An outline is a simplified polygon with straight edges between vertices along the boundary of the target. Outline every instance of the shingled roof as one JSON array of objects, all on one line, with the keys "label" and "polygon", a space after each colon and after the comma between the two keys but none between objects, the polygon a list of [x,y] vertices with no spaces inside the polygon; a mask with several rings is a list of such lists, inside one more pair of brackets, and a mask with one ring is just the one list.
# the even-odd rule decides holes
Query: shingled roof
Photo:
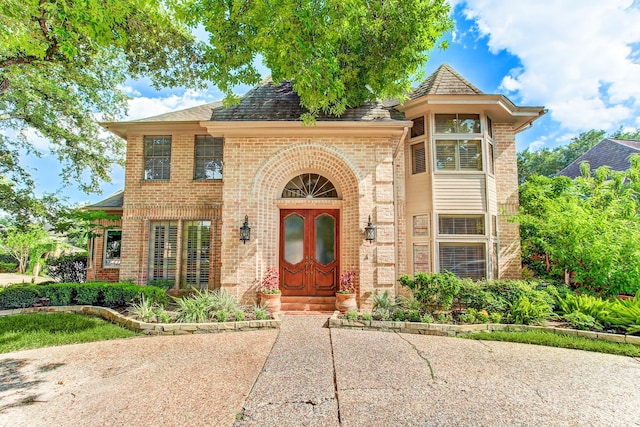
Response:
[{"label": "shingled roof", "polygon": [[123,206],[124,193],[124,189],[123,189],[105,199],[94,204],[89,205],[84,207],[84,209],[89,210],[121,210]]},{"label": "shingled roof", "polygon": [[[301,116],[309,111],[300,105],[300,97],[293,89],[290,81],[284,81],[278,84],[274,83],[271,78],[267,78],[241,98],[240,103],[229,108],[219,107],[214,109],[210,121],[299,121]],[[317,116],[316,121],[382,121],[405,120],[404,114],[391,107],[386,106],[381,102],[368,102],[361,106],[347,109],[340,117],[321,113]]]},{"label": "shingled roof", "polygon": [[451,67],[448,64],[444,63],[434,72],[409,95],[409,99],[415,99],[422,96],[431,95],[479,95],[484,93],[481,91],[459,74]]},{"label": "shingled roof", "polygon": [[166,113],[151,117],[131,121],[134,122],[165,122],[176,121],[180,122],[189,121],[207,121],[209,120],[214,109],[222,107],[222,103],[220,100],[215,102],[209,103],[193,107],[172,112]]},{"label": "shingled roof", "polygon": [[605,138],[558,173],[556,175],[574,178],[581,176],[580,165],[583,162],[588,162],[592,171],[602,166],[608,166],[613,170],[620,171],[627,170],[630,166],[629,157],[633,154],[640,154],[640,141]]}]

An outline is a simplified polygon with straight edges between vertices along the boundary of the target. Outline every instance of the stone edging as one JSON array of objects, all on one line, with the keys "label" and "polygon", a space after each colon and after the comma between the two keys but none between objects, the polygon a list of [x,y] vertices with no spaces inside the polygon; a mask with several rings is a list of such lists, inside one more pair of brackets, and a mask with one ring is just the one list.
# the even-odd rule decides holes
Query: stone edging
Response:
[{"label": "stone edging", "polygon": [[126,317],[113,309],[95,306],[48,306],[46,307],[34,307],[0,311],[0,317],[20,314],[41,313],[39,312],[49,313],[60,312],[99,316],[106,320],[136,332],[148,335],[177,335],[211,333],[230,331],[241,331],[280,328],[282,320],[276,315],[276,319],[264,320],[253,320],[233,322],[207,323],[146,323]]},{"label": "stone edging", "polygon": [[505,324],[468,324],[462,325],[392,321],[358,320],[338,319],[339,311],[335,311],[329,321],[329,328],[335,328],[380,331],[443,336],[455,336],[463,334],[486,331],[526,331],[531,330],[554,333],[561,335],[568,335],[635,345],[640,346],[640,336],[626,335],[578,330],[567,328]]}]

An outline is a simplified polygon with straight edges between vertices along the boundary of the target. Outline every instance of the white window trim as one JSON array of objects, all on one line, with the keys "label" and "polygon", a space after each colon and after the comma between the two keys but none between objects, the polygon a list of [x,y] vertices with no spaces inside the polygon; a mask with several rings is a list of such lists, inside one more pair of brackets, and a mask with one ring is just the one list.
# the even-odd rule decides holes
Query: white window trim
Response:
[{"label": "white window trim", "polygon": [[454,246],[484,246],[484,257],[485,267],[484,276],[486,280],[490,276],[488,275],[491,262],[489,258],[488,247],[486,239],[481,241],[476,240],[476,241],[468,239],[463,241],[454,240],[446,239],[438,240],[435,245],[434,261],[435,263],[433,270],[438,272],[442,272],[440,264],[440,244],[444,243],[445,245]]},{"label": "white window trim", "polygon": [[[102,268],[107,269],[119,269],[120,267],[120,262],[116,265],[107,264],[107,259],[106,257],[107,253],[107,249],[108,233],[113,232],[118,232],[122,233],[121,229],[108,229],[110,230],[105,230],[104,235],[103,247],[102,262]],[[122,234],[121,235],[121,243],[122,241]],[[121,249],[122,251],[122,247],[121,245]],[[122,257],[122,252],[121,255]]]}]

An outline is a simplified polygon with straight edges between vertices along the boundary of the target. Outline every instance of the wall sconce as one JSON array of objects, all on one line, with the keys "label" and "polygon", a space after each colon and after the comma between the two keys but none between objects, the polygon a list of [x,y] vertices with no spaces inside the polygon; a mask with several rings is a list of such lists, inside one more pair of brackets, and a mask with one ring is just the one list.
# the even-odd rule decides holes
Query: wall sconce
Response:
[{"label": "wall sconce", "polygon": [[240,240],[244,243],[242,244],[246,244],[247,243],[245,242],[250,240],[250,233],[251,229],[248,224],[248,215],[245,215],[245,219],[243,225],[239,228],[240,232]]},{"label": "wall sconce", "polygon": [[371,216],[369,215],[368,225],[365,228],[365,240],[369,241],[369,243],[370,243],[376,240],[376,227],[371,221]]}]

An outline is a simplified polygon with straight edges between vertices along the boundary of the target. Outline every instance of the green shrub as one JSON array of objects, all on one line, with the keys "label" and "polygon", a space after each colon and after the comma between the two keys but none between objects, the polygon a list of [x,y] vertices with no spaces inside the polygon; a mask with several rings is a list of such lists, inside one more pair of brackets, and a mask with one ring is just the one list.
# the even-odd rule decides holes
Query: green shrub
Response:
[{"label": "green shrub", "polygon": [[226,322],[229,317],[229,313],[227,311],[221,310],[216,312],[215,317],[216,318],[218,322]]},{"label": "green shrub", "polygon": [[467,323],[471,324],[476,323],[478,310],[477,310],[473,308],[468,308],[465,313],[459,314],[458,316],[458,320],[463,323]]},{"label": "green shrub", "polygon": [[618,330],[622,330],[629,334],[636,334],[640,333],[640,291],[632,300],[613,300],[609,307],[609,312],[603,315],[604,321],[610,327]]},{"label": "green shrub", "polygon": [[372,319],[375,320],[389,320],[391,317],[390,310],[385,308],[379,307],[380,308],[375,308],[372,312]]},{"label": "green shrub", "polygon": [[373,318],[372,314],[370,313],[363,313],[362,315],[362,319],[368,321],[372,320]]},{"label": "green shrub", "polygon": [[477,323],[488,323],[489,321],[489,313],[485,310],[479,310],[476,315],[476,319]]},{"label": "green shrub", "polygon": [[603,326],[596,320],[592,316],[577,311],[563,316],[563,317],[569,324],[572,328],[576,329],[585,330],[602,330]]},{"label": "green shrub", "polygon": [[406,318],[405,311],[401,308],[398,308],[394,309],[391,315],[394,321],[404,321]]},{"label": "green shrub", "polygon": [[23,308],[32,306],[40,296],[40,290],[38,286],[34,285],[11,285],[0,290],[0,308],[5,309]]},{"label": "green shrub", "polygon": [[17,263],[13,262],[0,262],[0,273],[15,273],[17,269],[18,265]]},{"label": "green shrub", "polygon": [[[178,306],[177,313],[179,322],[204,322],[211,318],[215,317],[219,321],[225,321],[229,317],[229,313],[235,312],[238,308],[238,304],[235,298],[226,293],[224,290],[202,291],[195,289],[192,295],[181,298],[174,298]],[[154,289],[154,287],[146,287],[149,289]],[[224,318],[224,320],[219,319]]]},{"label": "green shrub", "polygon": [[76,284],[62,283],[54,283],[46,285],[39,285],[40,289],[40,295],[43,297],[49,298],[50,302],[49,304],[53,306],[63,306],[72,304],[76,295]]},{"label": "green shrub", "polygon": [[406,319],[412,322],[420,322],[421,320],[420,312],[416,309],[410,309],[406,311]]},{"label": "green shrub", "polygon": [[234,317],[236,321],[242,321],[245,319],[245,315],[244,311],[240,310],[236,310],[234,314]]},{"label": "green shrub", "polygon": [[489,314],[489,319],[487,320],[491,323],[497,323],[495,324],[501,323],[503,316],[501,313],[495,312],[493,312]]},{"label": "green shrub", "polygon": [[253,305],[252,309],[253,313],[255,316],[256,320],[266,320],[270,318],[270,317],[266,309],[257,305]]},{"label": "green shrub", "polygon": [[125,305],[125,296],[124,287],[121,285],[107,285],[102,288],[102,299],[105,306],[112,307],[119,307]]},{"label": "green shrub", "polygon": [[531,299],[525,295],[521,295],[518,300],[511,304],[510,310],[507,314],[507,319],[509,323],[522,324],[528,325],[533,324],[540,324],[546,320],[552,313],[552,309],[551,305],[544,301],[537,299]]},{"label": "green shrub", "polygon": [[394,302],[391,298],[388,291],[386,290],[382,294],[377,291],[372,295],[373,305],[373,310],[381,309],[389,311],[395,306]]},{"label": "green shrub", "polygon": [[348,311],[347,312],[345,316],[347,320],[357,320],[358,318],[358,312],[355,310],[350,310]]},{"label": "green shrub", "polygon": [[102,283],[87,283],[76,288],[76,303],[80,305],[100,305],[100,298]]},{"label": "green shrub", "polygon": [[158,287],[166,291],[175,287],[175,280],[167,279],[162,278],[164,279],[156,279],[150,280],[147,282],[147,286],[153,286]]},{"label": "green shrub", "polygon": [[420,322],[423,323],[434,323],[434,319],[432,315],[430,313],[426,313],[420,318]]},{"label": "green shrub", "polygon": [[400,284],[410,290],[415,298],[425,307],[436,305],[446,310],[450,309],[452,304],[460,289],[461,284],[461,280],[452,273],[447,271],[443,273],[434,273],[430,274],[419,272],[412,277],[408,275],[404,275],[399,278]]}]

